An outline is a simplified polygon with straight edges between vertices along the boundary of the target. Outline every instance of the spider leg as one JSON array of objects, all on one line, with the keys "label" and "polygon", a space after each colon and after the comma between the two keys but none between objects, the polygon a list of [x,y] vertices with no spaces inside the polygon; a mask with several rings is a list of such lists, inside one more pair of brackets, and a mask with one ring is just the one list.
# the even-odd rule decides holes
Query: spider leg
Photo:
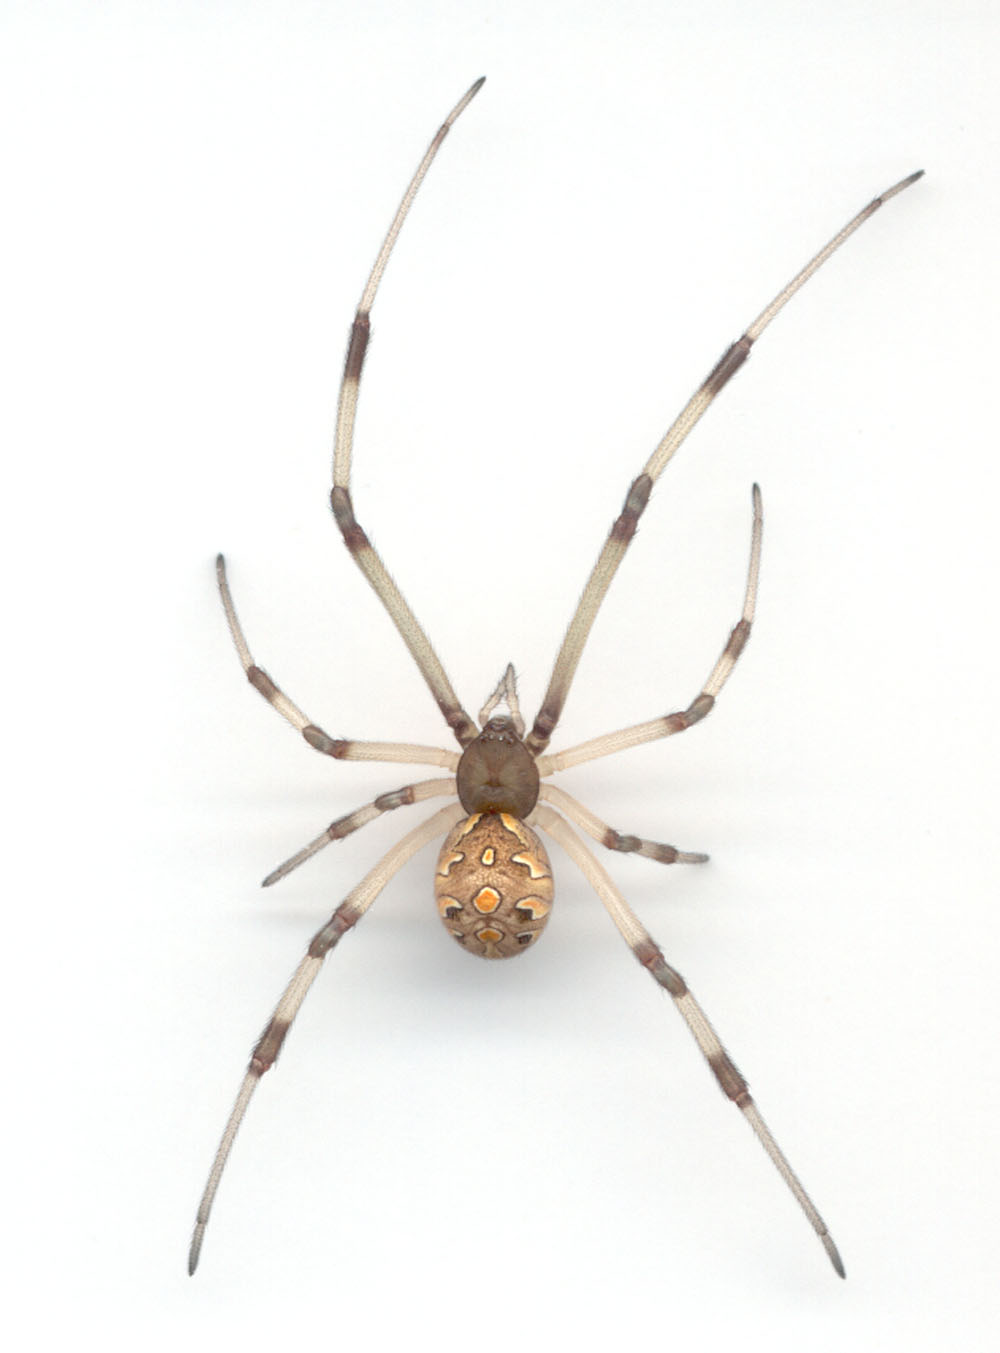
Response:
[{"label": "spider leg", "polygon": [[539,757],[536,764],[541,778],[589,760],[616,753],[640,744],[682,732],[705,717],[713,708],[718,695],[731,673],[749,638],[754,617],[759,578],[763,523],[761,493],[756,483],[753,487],[753,521],[749,564],[741,618],[733,628],[720,656],[699,693],[686,709],[604,735],[560,752]]},{"label": "spider leg", "polygon": [[459,754],[445,749],[412,744],[369,742],[331,738],[315,724],[285,695],[264,670],[255,664],[237,616],[227,578],[224,557],[219,553],[216,562],[217,581],[229,628],[242,665],[249,681],[290,724],[298,730],[313,749],[337,759],[435,765],[453,771],[457,768]]},{"label": "spider leg", "polygon": [[263,886],[270,886],[282,879],[332,841],[341,840],[369,823],[385,812],[440,796],[457,796],[457,784],[454,777],[419,782],[379,795],[375,800],[332,822],[324,832],[279,866],[263,880]]},{"label": "spider leg", "polygon": [[734,1064],[702,1009],[689,990],[682,976],[666,962],[660,950],[600,863],[569,825],[550,808],[540,804],[535,811],[536,822],[566,850],[599,896],[617,927],[639,961],[670,995],[705,1057],[723,1092],[742,1112],[820,1239],[836,1272],[844,1278],[845,1272],[838,1250],[825,1224],[763,1120],[749,1092],[747,1083]]},{"label": "spider leg", "polygon": [[543,702],[525,743],[534,756],[545,750],[563,709],[567,695],[596,615],[632,538],[655,483],[678,448],[718,394],[749,356],[752,346],[786,303],[840,246],[885,202],[916,181],[924,171],[918,171],[877,196],[828,242],[782,290],[716,364],[663,437],[639,476],[634,480],[587,583],[560,648]]},{"label": "spider leg", "polygon": [[413,657],[449,726],[463,747],[477,735],[477,727],[461,705],[441,663],[424,632],[354,514],[350,491],[351,458],[359,384],[370,332],[370,314],[387,262],[416,194],[440,146],[451,127],[484,83],[482,78],[474,83],[446,118],[430,144],[406,190],[374,264],[353,321],[338,402],[331,503],[334,516],[348,550],[387,611]]},{"label": "spider leg", "polygon": [[699,852],[681,851],[670,845],[649,841],[630,834],[619,833],[606,824],[576,799],[556,786],[542,784],[539,791],[539,797],[553,804],[567,817],[594,839],[610,850],[627,853],[635,853],[662,863],[706,863],[709,855]]},{"label": "spider leg", "polygon": [[465,814],[459,805],[450,805],[440,810],[394,845],[334,911],[328,921],[312,938],[305,956],[297,967],[252,1054],[234,1106],[225,1127],[199,1206],[189,1254],[188,1272],[193,1275],[198,1263],[203,1239],[218,1186],[237,1132],[260,1079],[276,1061],[287,1033],[326,956],[363,915],[396,872],[423,846],[435,837],[446,833]]}]

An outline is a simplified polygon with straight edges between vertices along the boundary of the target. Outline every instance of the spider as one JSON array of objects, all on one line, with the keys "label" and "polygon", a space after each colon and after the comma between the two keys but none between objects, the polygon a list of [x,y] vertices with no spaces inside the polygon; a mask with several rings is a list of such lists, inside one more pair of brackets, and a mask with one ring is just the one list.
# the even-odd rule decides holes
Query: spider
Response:
[{"label": "spider", "polygon": [[546,782],[555,772],[686,730],[709,714],[749,638],[757,595],[763,521],[760,489],[753,485],[751,546],[742,613],[699,693],[687,707],[554,753],[546,751],[562,712],[591,627],[630,542],[656,480],[712,401],[745,362],[754,343],[799,288],[883,203],[919,179],[923,171],[911,174],[872,200],[815,255],[724,353],[663,437],[630,489],[595,564],[562,642],[543,701],[529,732],[520,712],[513,668],[509,664],[475,722],[463,708],[436,653],[355,515],[350,490],[353,433],[360,378],[370,333],[370,314],[385,268],[411,205],[444,138],[485,82],[480,78],[460,99],[437,131],[409,184],[372,268],[351,328],[337,411],[331,506],[348,551],[387,610],[462,751],[410,744],[333,739],[301,711],[254,660],[235,611],[222,555],[217,557],[217,580],[228,625],[249,683],[321,754],[337,759],[432,765],[447,774],[394,789],[339,819],[263,880],[272,885],[332,841],[343,839],[384,813],[435,798],[457,798],[404,836],[344,899],[312,939],[255,1047],[203,1191],[189,1253],[189,1273],[196,1269],[210,1212],[236,1134],[261,1077],[274,1065],[293,1020],[328,954],[357,923],[392,877],[421,847],[444,834],[435,873],[436,902],[446,931],[468,952],[489,959],[510,958],[534,946],[545,926],[553,903],[553,875],[539,829],[562,846],[596,892],[637,960],[672,998],[726,1097],[742,1112],[815,1231],[839,1277],[846,1272],[830,1232],[766,1125],[742,1077],[680,973],[670,965],[604,868],[570,823],[611,851],[636,853],[661,863],[702,864],[709,857],[613,830],[568,793]]}]

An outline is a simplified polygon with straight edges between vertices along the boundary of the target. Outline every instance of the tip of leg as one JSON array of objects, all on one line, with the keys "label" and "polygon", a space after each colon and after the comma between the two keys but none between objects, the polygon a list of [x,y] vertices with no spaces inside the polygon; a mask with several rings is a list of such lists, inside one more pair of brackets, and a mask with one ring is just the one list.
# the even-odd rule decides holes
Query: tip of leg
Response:
[{"label": "tip of leg", "polygon": [[924,174],[924,170],[919,170],[912,173],[890,188],[882,193],[880,198],[877,201],[885,202],[918,181]]},{"label": "tip of leg", "polygon": [[827,1234],[821,1237],[824,1247],[836,1272],[840,1278],[846,1279],[846,1272],[838,1250],[831,1236]]},{"label": "tip of leg", "polygon": [[196,1230],[191,1242],[188,1259],[187,1271],[189,1276],[193,1276],[198,1266],[203,1233],[203,1229],[200,1225]]}]

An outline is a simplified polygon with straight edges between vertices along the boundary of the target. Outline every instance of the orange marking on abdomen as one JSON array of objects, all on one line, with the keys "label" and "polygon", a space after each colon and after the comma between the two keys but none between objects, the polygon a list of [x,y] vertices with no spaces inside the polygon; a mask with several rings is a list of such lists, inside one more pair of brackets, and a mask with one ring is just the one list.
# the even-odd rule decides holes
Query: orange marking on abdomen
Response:
[{"label": "orange marking on abdomen", "polygon": [[500,906],[501,896],[494,888],[486,886],[480,889],[472,899],[473,905],[480,914],[489,914],[493,912]]}]

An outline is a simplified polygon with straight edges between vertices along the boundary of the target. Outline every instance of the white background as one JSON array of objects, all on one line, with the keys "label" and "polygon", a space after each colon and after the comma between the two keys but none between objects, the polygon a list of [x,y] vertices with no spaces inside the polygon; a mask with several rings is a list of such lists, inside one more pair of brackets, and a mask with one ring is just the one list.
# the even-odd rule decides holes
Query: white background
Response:
[{"label": "white background", "polygon": [[[306,1338],[344,1349],[575,1348],[987,1349],[996,1330],[996,462],[996,14],[989,3],[556,3],[8,4],[0,17],[4,293],[4,520],[7,842],[4,894],[7,1312],[27,1348],[98,1336],[104,1348],[259,1349]],[[421,809],[385,818],[264,894],[257,881],[337,815],[430,769],[336,764],[313,754],[243,681],[214,592],[212,557],[222,547],[254,656],[331,735],[448,743],[435,706],[328,519],[328,458],[339,369],[353,306],[402,188],[444,112],[480,73],[489,81],[445,145],[393,259],[376,307],[358,429],[354,503],[474,712],[510,658],[533,714],[571,608],[626,488],[675,412],[725,347],[811,252],[877,191],[919,166],[928,176],[877,214],[780,318],[663,477],[582,663],[556,747],[687,704],[739,613],[755,477],[767,516],[758,626],[714,717],[687,735],[568,773],[563,782],[616,827],[713,855],[701,870],[608,856],[610,870],[709,1012],[841,1246],[850,1277],[841,1284],[741,1118],[722,1098],[670,1003],[637,966],[573,866],[553,849],[560,892],[545,943],[515,964],[474,963],[445,938],[430,901],[432,849],[405,869],[327,965],[240,1135],[194,1281],[183,1267],[195,1202],[250,1046],[311,933]]]}]

